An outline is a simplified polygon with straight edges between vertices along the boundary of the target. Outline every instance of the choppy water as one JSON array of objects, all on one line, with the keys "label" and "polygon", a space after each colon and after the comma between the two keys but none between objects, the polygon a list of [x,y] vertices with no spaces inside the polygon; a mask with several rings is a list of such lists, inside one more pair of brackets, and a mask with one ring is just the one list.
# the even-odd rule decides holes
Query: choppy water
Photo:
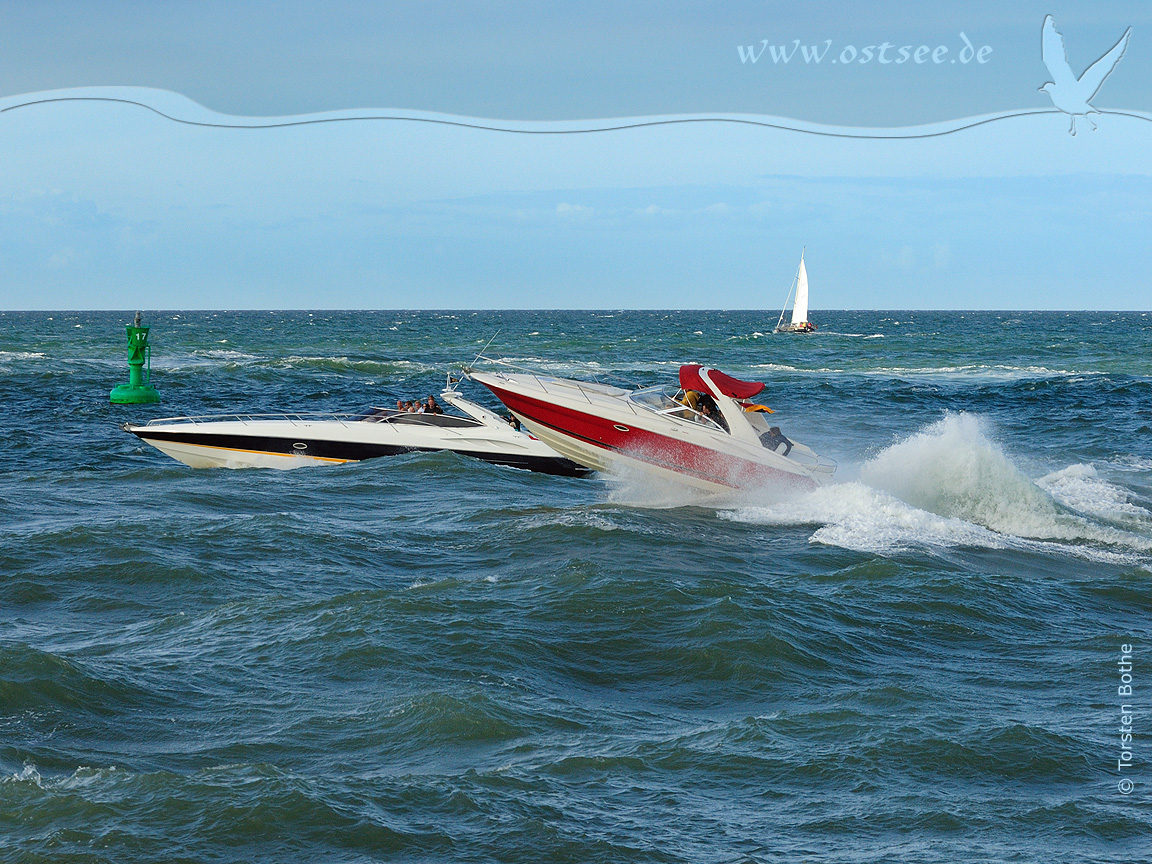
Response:
[{"label": "choppy water", "polygon": [[[178,313],[150,313],[161,407],[110,407],[106,392],[124,377],[123,313],[0,313],[0,754],[0,860],[99,861],[1109,862],[1152,858],[1152,313],[822,313],[813,337],[768,336],[775,314],[743,312]],[[840,462],[837,484],[794,500],[759,491],[713,507],[692,506],[638,481],[576,480],[529,474],[437,453],[291,472],[189,470],[116,428],[125,419],[215,411],[344,410],[437,391],[448,368],[470,358],[499,329],[490,353],[557,372],[596,372],[645,384],[672,379],[680,361],[701,361],[770,384],[765,398],[785,432]],[[1132,768],[1119,769],[1121,704],[1136,706]],[[1132,645],[1133,697],[1118,696],[1122,644]]]}]

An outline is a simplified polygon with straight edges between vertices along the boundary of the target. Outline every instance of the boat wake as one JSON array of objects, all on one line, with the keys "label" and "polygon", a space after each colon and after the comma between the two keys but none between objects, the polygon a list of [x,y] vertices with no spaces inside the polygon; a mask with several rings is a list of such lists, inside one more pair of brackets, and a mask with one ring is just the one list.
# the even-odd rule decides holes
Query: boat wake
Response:
[{"label": "boat wake", "polygon": [[1074,464],[1035,480],[1029,479],[993,441],[980,418],[969,414],[953,414],[892,445],[861,466],[858,480],[830,485],[802,495],[765,502],[753,490],[744,502],[721,511],[726,518],[749,523],[776,525],[819,525],[810,541],[859,551],[884,554],[919,548],[962,547],[1032,549],[1120,563],[1144,561],[1152,551],[1152,512],[1133,500],[1127,490],[1102,478],[1093,466]]}]

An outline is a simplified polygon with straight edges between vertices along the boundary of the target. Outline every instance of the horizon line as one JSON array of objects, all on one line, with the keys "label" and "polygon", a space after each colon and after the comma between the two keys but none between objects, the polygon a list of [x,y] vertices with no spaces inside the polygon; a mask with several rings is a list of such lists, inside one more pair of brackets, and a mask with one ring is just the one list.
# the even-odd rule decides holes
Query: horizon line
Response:
[{"label": "horizon line", "polygon": [[[543,312],[608,312],[617,313],[640,312],[721,312],[776,313],[775,308],[635,307],[428,307],[423,308],[405,307],[348,307],[314,308],[292,307],[279,308],[263,307],[201,308],[147,308],[128,307],[120,309],[102,308],[51,309],[0,309],[0,315],[21,314],[122,313],[133,316],[137,310],[144,314],[195,313],[281,312],[322,313],[433,313],[458,312],[474,313]],[[891,313],[953,312],[958,313],[1065,314],[1107,314],[1122,313],[1147,315],[1152,313],[1152,309],[1101,309],[1079,308],[1056,309],[968,308],[903,308],[810,309],[810,313],[833,314],[866,312]]]}]

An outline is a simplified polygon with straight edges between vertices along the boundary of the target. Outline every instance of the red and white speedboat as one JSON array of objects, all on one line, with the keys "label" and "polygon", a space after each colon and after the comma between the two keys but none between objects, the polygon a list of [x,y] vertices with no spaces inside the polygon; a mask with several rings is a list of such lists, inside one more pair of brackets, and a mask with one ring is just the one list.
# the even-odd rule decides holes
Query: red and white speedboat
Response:
[{"label": "red and white speedboat", "polygon": [[764,383],[740,381],[714,369],[687,364],[679,369],[680,388],[658,386],[635,390],[520,371],[469,371],[470,378],[488,387],[532,433],[565,457],[589,468],[610,473],[645,472],[710,492],[765,487],[813,488],[831,480],[836,463],[819,456],[804,445],[788,439],[766,419],[771,410],[749,401],[764,389]]}]

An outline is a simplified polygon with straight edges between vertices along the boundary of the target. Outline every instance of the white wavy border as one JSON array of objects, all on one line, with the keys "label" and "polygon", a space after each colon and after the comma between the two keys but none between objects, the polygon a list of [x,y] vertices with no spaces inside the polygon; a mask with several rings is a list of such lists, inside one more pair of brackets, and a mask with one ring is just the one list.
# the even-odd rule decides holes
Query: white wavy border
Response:
[{"label": "white wavy border", "polygon": [[[908,127],[843,127],[819,124],[776,116],[732,113],[664,115],[602,119],[551,121],[523,121],[480,118],[434,112],[394,109],[354,109],[274,117],[249,117],[215,112],[176,92],[159,89],[134,87],[84,87],[49,91],[0,98],[0,114],[46,104],[70,102],[118,103],[141,107],[173,122],[194,126],[227,129],[270,129],[340,122],[367,121],[416,122],[496,132],[539,135],[600,133],[679,124],[724,123],[762,127],[824,137],[906,140],[936,137],[1011,118],[1041,114],[1062,114],[1057,108],[1020,109]],[[1152,113],[1104,109],[1098,113],[1152,121]]]}]

